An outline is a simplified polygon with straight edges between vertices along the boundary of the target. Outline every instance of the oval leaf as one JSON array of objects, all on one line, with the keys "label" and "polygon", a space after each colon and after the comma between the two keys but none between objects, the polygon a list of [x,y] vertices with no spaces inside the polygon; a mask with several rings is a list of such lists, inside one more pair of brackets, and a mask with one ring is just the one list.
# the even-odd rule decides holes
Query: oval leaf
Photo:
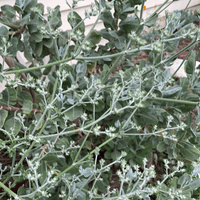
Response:
[{"label": "oval leaf", "polygon": [[23,103],[23,109],[22,107],[23,113],[28,114],[30,113],[33,108],[33,103],[29,100],[25,100]]},{"label": "oval leaf", "polygon": [[200,156],[200,151],[191,144],[186,142],[179,142],[181,143],[177,143],[179,144],[179,148],[180,152],[183,156],[189,160],[197,160]]},{"label": "oval leaf", "polygon": [[1,109],[0,112],[0,128],[3,126],[8,115],[8,111]]},{"label": "oval leaf", "polygon": [[162,141],[160,141],[157,146],[157,150],[160,152],[164,152],[167,148],[168,145],[166,144]]},{"label": "oval leaf", "polygon": [[81,17],[80,16],[77,12],[73,12],[71,15],[71,11],[68,16],[68,21],[72,28],[73,28],[77,25],[79,24],[78,29],[82,32],[84,33],[85,31],[85,26],[84,22],[83,22]]},{"label": "oval leaf", "polygon": [[195,72],[196,58],[196,51],[192,51],[192,52],[188,60],[188,61],[185,62],[184,69],[187,74],[193,74],[194,70]]},{"label": "oval leaf", "polygon": [[5,125],[4,126],[6,131],[11,132],[16,136],[19,132],[21,129],[21,123],[17,119],[13,117],[13,118],[10,119],[6,121]]},{"label": "oval leaf", "polygon": [[80,116],[83,112],[83,108],[80,106],[76,106],[78,107],[75,107],[66,112],[65,115],[70,119],[68,120],[72,121],[78,118],[79,116],[80,118]]}]

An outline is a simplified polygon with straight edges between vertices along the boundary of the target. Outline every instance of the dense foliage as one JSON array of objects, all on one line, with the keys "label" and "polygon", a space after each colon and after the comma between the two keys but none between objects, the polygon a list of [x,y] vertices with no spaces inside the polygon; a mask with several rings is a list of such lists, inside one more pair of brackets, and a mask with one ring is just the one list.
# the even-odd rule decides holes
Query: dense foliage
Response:
[{"label": "dense foliage", "polygon": [[[145,0],[99,0],[95,0],[83,18],[74,10],[79,0],[73,0],[72,6],[65,0],[70,9],[68,21],[71,26],[71,31],[65,31],[58,29],[62,24],[59,5],[53,9],[48,8],[48,16],[44,17],[44,6],[36,0],[16,0],[14,6],[5,5],[1,7],[2,13],[0,29],[0,52],[3,59],[0,70],[0,81],[6,80],[6,87],[0,95],[0,143],[1,153],[7,154],[12,160],[12,164],[7,167],[4,163],[0,163],[0,185],[2,189],[0,199],[7,195],[16,199],[69,199],[83,200],[88,199],[155,199],[159,200],[176,199],[194,199],[193,191],[200,186],[200,149],[200,107],[199,103],[200,87],[199,73],[195,72],[196,59],[200,53],[193,50],[194,46],[200,42],[200,28],[194,26],[192,22],[199,19],[200,11],[193,15],[185,11],[178,11],[171,13],[166,13],[166,27],[158,32],[153,29],[160,13],[174,1],[168,4],[167,0],[146,19],[142,20]],[[177,79],[163,66],[171,66],[178,55],[189,49],[185,69],[187,76]],[[132,61],[136,55],[143,51],[151,52],[149,58],[135,65]],[[192,43],[177,53],[175,52],[181,38],[192,38]],[[85,34],[85,20],[96,15],[96,20],[89,33]],[[17,57],[18,52],[23,53],[28,62],[28,67],[21,63]],[[119,187],[110,186],[114,175],[118,176]],[[104,28],[99,31],[94,30],[99,19],[103,22]],[[196,117],[194,123],[190,112],[196,108]],[[13,192],[19,182],[23,184],[17,191]],[[99,45],[102,38],[106,39],[106,45]],[[6,76],[8,74],[15,74],[14,80]],[[49,56],[48,64],[44,64],[45,56]],[[9,65],[10,69],[4,70],[5,63]],[[150,32],[144,32],[145,27],[149,28]],[[142,6],[138,15],[138,5]],[[73,60],[75,64],[68,64]]]}]

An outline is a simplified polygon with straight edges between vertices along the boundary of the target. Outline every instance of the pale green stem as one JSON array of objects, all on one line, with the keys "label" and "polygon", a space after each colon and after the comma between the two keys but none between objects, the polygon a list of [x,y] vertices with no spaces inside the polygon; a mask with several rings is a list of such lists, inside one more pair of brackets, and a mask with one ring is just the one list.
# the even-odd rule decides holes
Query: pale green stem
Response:
[{"label": "pale green stem", "polygon": [[142,3],[140,14],[140,21],[141,23],[143,13],[144,5],[145,0],[143,0]]},{"label": "pale green stem", "polygon": [[[58,173],[57,178],[61,177],[63,175],[70,170],[75,166],[79,164],[86,159],[91,155],[94,153],[95,153],[96,149],[95,149],[89,153],[84,157],[76,163],[74,163],[69,167],[59,174]],[[98,148],[101,148],[102,147],[117,137],[117,136],[110,138],[106,141],[100,145],[99,146]]]},{"label": "pale green stem", "polygon": [[185,12],[188,7],[191,1],[192,0],[189,0],[188,3],[185,8],[184,10]]},{"label": "pale green stem", "polygon": [[72,130],[66,132],[62,132],[57,134],[49,135],[44,135],[37,137],[40,138],[47,138],[54,137],[58,136],[65,135],[78,132],[80,131],[84,131],[84,129],[86,129],[96,124],[103,119],[109,116],[110,116],[111,113],[110,112],[103,117],[101,116],[100,118],[93,122],[89,124],[84,127],[78,129]]},{"label": "pale green stem", "polygon": [[80,148],[79,149],[79,150],[73,162],[73,163],[77,163],[76,162],[81,151],[90,133],[87,133],[85,138],[84,139],[84,140]]},{"label": "pale green stem", "polygon": [[10,169],[10,174],[13,174],[13,169],[15,164],[16,154],[16,150],[15,150],[12,160],[12,165]]},{"label": "pale green stem", "polygon": [[122,55],[121,55],[117,58],[113,64],[113,65],[109,70],[102,80],[102,84],[103,84],[107,81],[110,74],[114,69],[118,63],[122,58],[124,55],[123,53]]},{"label": "pale green stem", "polygon": [[175,103],[178,103],[192,105],[197,105],[198,103],[199,102],[194,102],[182,100],[171,99],[163,98],[155,97],[157,98],[149,98],[151,97],[147,98],[147,100],[150,100],[163,101]]},{"label": "pale green stem", "polygon": [[7,187],[1,182],[0,183],[0,187],[2,188],[8,193],[14,197],[15,200],[17,196],[19,198],[17,199],[23,200],[25,199],[21,198],[17,195],[11,190]]},{"label": "pale green stem", "polygon": [[10,71],[6,71],[4,72],[5,76],[7,74],[19,73],[24,72],[28,72],[43,68],[52,67],[50,66],[61,64],[69,61],[73,59],[72,58],[73,57],[68,58],[58,61],[46,64],[47,65],[43,65],[36,67],[29,68],[17,70]]},{"label": "pale green stem", "polygon": [[95,104],[93,102],[93,121],[95,121]]},{"label": "pale green stem", "polygon": [[170,0],[166,0],[163,4],[150,15],[142,24],[144,24],[148,22],[153,19],[152,16],[154,16],[158,11],[162,9],[163,6],[164,8],[164,5]]}]

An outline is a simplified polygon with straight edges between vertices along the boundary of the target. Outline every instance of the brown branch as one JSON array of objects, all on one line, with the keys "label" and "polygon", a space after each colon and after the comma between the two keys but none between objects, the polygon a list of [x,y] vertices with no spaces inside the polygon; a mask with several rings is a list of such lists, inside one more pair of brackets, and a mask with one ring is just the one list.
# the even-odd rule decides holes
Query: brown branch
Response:
[{"label": "brown branch", "polygon": [[15,31],[11,31],[10,30],[9,35],[13,35],[18,33],[22,33],[26,30],[22,29],[21,30]]},{"label": "brown branch", "polygon": [[12,28],[21,29],[22,27],[18,25],[12,24],[7,23],[0,20],[0,24],[1,23]]},{"label": "brown branch", "polygon": [[[82,140],[84,140],[86,136],[85,135],[83,136],[72,145],[72,147],[73,147]],[[93,136],[94,134],[93,133],[88,136]]]},{"label": "brown branch", "polygon": [[[9,111],[23,111],[23,108],[11,107],[0,106],[0,110],[1,109]],[[32,108],[31,112],[39,113],[43,113],[42,112],[41,110],[33,109]]]}]

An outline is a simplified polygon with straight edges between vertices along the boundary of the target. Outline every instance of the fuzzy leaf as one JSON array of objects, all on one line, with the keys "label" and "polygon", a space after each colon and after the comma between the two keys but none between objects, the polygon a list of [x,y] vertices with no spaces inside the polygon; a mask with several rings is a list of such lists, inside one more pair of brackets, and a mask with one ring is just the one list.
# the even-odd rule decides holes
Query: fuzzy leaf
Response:
[{"label": "fuzzy leaf", "polygon": [[[172,52],[177,49],[177,48],[179,44],[179,39],[175,40],[173,40],[165,43],[164,47],[165,51],[170,52]],[[173,38],[176,36],[173,35],[168,38],[169,39]]]},{"label": "fuzzy leaf", "polygon": [[171,95],[175,94],[181,90],[183,88],[179,87],[181,86],[175,85],[172,87],[168,88],[164,91],[163,92],[163,97],[171,96]]},{"label": "fuzzy leaf", "polygon": [[194,161],[192,160],[194,160],[198,159],[200,156],[200,151],[191,144],[186,142],[179,142],[181,143],[177,143],[179,144],[179,148],[180,152],[186,159]]},{"label": "fuzzy leaf", "polygon": [[18,120],[13,117],[13,118],[10,119],[6,121],[5,125],[4,126],[6,131],[11,132],[10,128],[11,129],[12,128],[14,136],[15,135],[16,136],[19,132],[21,129],[21,123],[18,121],[20,120]]},{"label": "fuzzy leaf", "polygon": [[48,16],[49,23],[50,25],[54,30],[58,28],[62,25],[61,16],[60,10],[60,6],[56,6],[53,10],[52,15],[50,17]]},{"label": "fuzzy leaf", "polygon": [[190,181],[191,178],[189,174],[186,173],[184,174],[179,178],[178,183],[180,186],[181,184],[181,187],[186,184],[186,183]]},{"label": "fuzzy leaf", "polygon": [[167,148],[168,145],[162,141],[160,141],[157,146],[157,150],[160,152],[164,152]]},{"label": "fuzzy leaf", "polygon": [[139,27],[140,23],[140,22],[139,18],[135,15],[136,16],[132,16],[128,17],[120,22],[119,25],[121,30],[127,33],[137,29]]},{"label": "fuzzy leaf", "polygon": [[101,40],[101,36],[98,31],[94,30],[93,29],[92,33],[91,33],[89,38],[88,39],[89,43],[90,42],[91,47],[95,47],[95,45],[99,43]]},{"label": "fuzzy leaf", "polygon": [[17,100],[17,94],[15,89],[13,88],[7,87],[9,88],[6,88],[2,93],[3,97],[4,98],[0,99],[0,105],[5,106],[10,106],[16,104]]},{"label": "fuzzy leaf", "polygon": [[111,28],[111,30],[114,30],[115,28],[115,22],[112,16],[112,13],[108,10],[102,13],[100,18],[103,22],[106,29]]},{"label": "fuzzy leaf", "polygon": [[34,41],[38,43],[42,41],[43,39],[43,34],[40,32],[35,32],[37,33],[32,33],[31,36]]},{"label": "fuzzy leaf", "polygon": [[16,37],[12,37],[11,39],[11,43],[12,45],[9,49],[9,50],[12,54],[13,57],[16,56],[17,50],[18,52],[18,43],[19,39]]},{"label": "fuzzy leaf", "polygon": [[8,38],[9,36],[9,31],[7,30],[9,30],[7,26],[3,25],[1,25],[0,28],[0,37],[3,37]]},{"label": "fuzzy leaf", "polygon": [[124,19],[128,16],[126,15],[133,13],[135,11],[135,7],[131,7],[127,4],[126,3],[120,11],[119,16],[120,19]]},{"label": "fuzzy leaf", "polygon": [[37,14],[28,24],[29,32],[31,33],[38,32],[40,28],[43,24],[43,22],[39,16]]},{"label": "fuzzy leaf", "polygon": [[140,124],[141,123],[142,125],[153,124],[157,124],[158,122],[158,120],[156,116],[146,111],[142,113],[137,114],[139,115],[139,118],[137,118]]},{"label": "fuzzy leaf", "polygon": [[52,47],[54,42],[52,41],[54,41],[53,38],[48,38],[50,39],[43,39],[43,42],[44,46],[48,47],[46,48],[51,48]]},{"label": "fuzzy leaf", "polygon": [[68,120],[72,121],[78,118],[79,116],[80,118],[80,116],[83,112],[83,108],[80,106],[76,106],[78,107],[75,107],[66,112],[65,111],[65,115],[70,119]]},{"label": "fuzzy leaf", "polygon": [[[36,113],[35,116],[36,120],[39,121],[42,115],[41,113]],[[42,119],[38,127],[37,128],[38,131],[42,126],[43,122],[43,119]]]},{"label": "fuzzy leaf", "polygon": [[84,77],[87,71],[87,65],[84,63],[78,63],[76,67],[76,72],[78,77]]},{"label": "fuzzy leaf", "polygon": [[58,41],[58,45],[61,46],[65,46],[63,45],[67,44],[68,40],[68,31],[66,31],[62,32],[59,36]]},{"label": "fuzzy leaf", "polygon": [[1,10],[5,16],[9,16],[7,17],[11,18],[15,17],[15,12],[16,12],[14,8],[12,6],[8,5],[3,5],[5,6],[1,6]]},{"label": "fuzzy leaf", "polygon": [[191,191],[196,190],[196,188],[200,187],[200,179],[196,179],[194,180],[187,185],[187,186],[182,189],[183,196],[186,192],[187,193]]},{"label": "fuzzy leaf", "polygon": [[196,175],[200,174],[200,165],[197,165],[194,169],[192,173],[192,176],[196,176]]},{"label": "fuzzy leaf", "polygon": [[120,157],[121,154],[120,151],[119,152],[116,148],[111,154],[112,159],[115,160]]},{"label": "fuzzy leaf", "polygon": [[24,101],[28,101],[33,102],[32,98],[30,94],[30,93],[24,91],[20,91],[19,89],[18,94],[18,102],[22,107],[24,103]]},{"label": "fuzzy leaf", "polygon": [[1,109],[0,112],[0,128],[3,127],[3,126],[8,115],[8,111],[6,110]]},{"label": "fuzzy leaf", "polygon": [[195,70],[196,60],[196,51],[192,51],[192,52],[188,60],[188,61],[185,62],[184,69],[187,75],[188,74],[193,74]]},{"label": "fuzzy leaf", "polygon": [[92,168],[88,167],[84,169],[83,170],[82,166],[80,166],[79,171],[81,175],[82,175],[86,178],[87,178],[92,175]]},{"label": "fuzzy leaf", "polygon": [[33,104],[32,101],[28,100],[24,100],[22,109],[23,111],[23,113],[28,114],[30,113],[33,108]]},{"label": "fuzzy leaf", "polygon": [[36,44],[34,53],[38,56],[41,56],[43,49],[43,43],[41,42]]},{"label": "fuzzy leaf", "polygon": [[77,12],[73,12],[71,15],[71,11],[68,16],[68,21],[72,28],[73,28],[77,25],[79,24],[78,28],[76,29],[78,29],[82,32],[84,33],[85,31],[85,26],[84,22],[83,22],[81,17],[80,16]]},{"label": "fuzzy leaf", "polygon": [[32,48],[30,46],[29,38],[29,34],[26,30],[24,33],[24,54],[25,58],[29,61],[32,61],[33,57],[32,56]]},{"label": "fuzzy leaf", "polygon": [[144,23],[145,23],[146,26],[150,28],[151,26],[155,25],[156,22],[158,18],[158,14],[156,12],[154,15],[146,19]]},{"label": "fuzzy leaf", "polygon": [[28,24],[30,15],[30,13],[29,13],[26,15],[21,19],[20,26],[22,26],[22,27]]}]

